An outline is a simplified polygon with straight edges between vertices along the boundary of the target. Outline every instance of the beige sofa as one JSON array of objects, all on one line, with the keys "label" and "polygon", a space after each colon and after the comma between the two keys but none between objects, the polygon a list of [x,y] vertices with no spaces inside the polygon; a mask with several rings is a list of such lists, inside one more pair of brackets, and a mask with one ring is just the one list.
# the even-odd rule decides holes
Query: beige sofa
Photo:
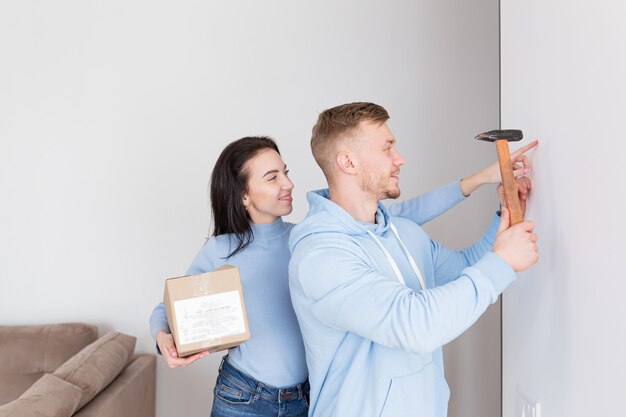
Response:
[{"label": "beige sofa", "polygon": [[156,355],[147,354],[134,355],[135,338],[122,333],[110,332],[99,339],[96,326],[78,323],[68,323],[37,326],[0,326],[0,417],[155,417]]}]

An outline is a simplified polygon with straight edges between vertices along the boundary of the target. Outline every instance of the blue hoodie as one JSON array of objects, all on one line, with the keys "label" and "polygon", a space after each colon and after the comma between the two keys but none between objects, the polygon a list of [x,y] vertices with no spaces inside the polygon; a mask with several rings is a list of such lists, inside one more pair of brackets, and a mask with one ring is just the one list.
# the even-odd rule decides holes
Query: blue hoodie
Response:
[{"label": "blue hoodie", "polygon": [[[296,317],[291,304],[288,286],[288,270],[289,256],[288,237],[293,225],[279,219],[270,224],[251,224],[255,240],[244,250],[228,258],[234,247],[235,237],[229,234],[209,238],[188,269],[187,274],[196,274],[210,271],[228,263],[239,267],[252,338],[229,351],[229,360],[237,369],[258,380],[275,387],[293,386],[307,378],[304,349]],[[389,210],[396,215],[405,217],[421,224],[441,214],[464,199],[459,181],[457,181],[402,203],[392,205]],[[163,302],[159,303],[154,309],[150,317],[150,328],[154,340],[159,331],[170,332]]]},{"label": "blue hoodie", "polygon": [[[308,193],[309,211],[304,221],[292,229],[289,245],[292,255],[289,267],[289,284],[293,306],[303,335],[311,388],[309,416],[367,417],[446,416],[449,390],[444,378],[441,347],[470,327],[515,277],[513,270],[491,250],[499,222],[497,214],[483,237],[473,245],[461,251],[450,250],[430,239],[420,226],[406,219],[391,216],[386,208],[379,202],[375,224],[359,222],[328,198],[328,189]],[[425,283],[425,290],[420,287],[420,275]]]}]

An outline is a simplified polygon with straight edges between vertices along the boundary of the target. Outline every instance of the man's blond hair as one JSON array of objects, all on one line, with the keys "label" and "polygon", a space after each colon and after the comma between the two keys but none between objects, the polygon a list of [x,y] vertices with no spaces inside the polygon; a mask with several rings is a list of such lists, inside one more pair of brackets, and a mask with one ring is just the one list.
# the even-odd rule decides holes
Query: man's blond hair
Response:
[{"label": "man's blond hair", "polygon": [[329,181],[331,172],[331,168],[335,162],[336,155],[341,146],[348,145],[356,138],[358,126],[361,122],[366,121],[382,124],[389,119],[389,114],[382,106],[367,102],[356,102],[341,105],[325,110],[319,115],[318,120],[312,130],[311,149],[315,159]]}]

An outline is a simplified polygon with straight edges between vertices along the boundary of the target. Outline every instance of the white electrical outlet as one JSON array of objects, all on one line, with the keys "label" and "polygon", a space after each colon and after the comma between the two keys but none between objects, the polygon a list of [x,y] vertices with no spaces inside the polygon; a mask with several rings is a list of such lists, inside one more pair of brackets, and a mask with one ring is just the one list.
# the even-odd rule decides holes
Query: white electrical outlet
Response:
[{"label": "white electrical outlet", "polygon": [[516,390],[516,408],[515,417],[541,417],[541,404],[538,402],[532,400],[527,396],[520,391],[519,386]]}]

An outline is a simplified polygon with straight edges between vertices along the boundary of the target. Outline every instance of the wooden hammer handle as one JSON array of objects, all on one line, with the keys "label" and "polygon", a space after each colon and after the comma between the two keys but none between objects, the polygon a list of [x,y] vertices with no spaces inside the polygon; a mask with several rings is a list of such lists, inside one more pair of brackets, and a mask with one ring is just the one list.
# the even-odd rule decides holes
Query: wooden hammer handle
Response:
[{"label": "wooden hammer handle", "polygon": [[498,158],[504,191],[506,206],[509,211],[510,217],[510,225],[512,226],[521,222],[523,218],[520,202],[511,162],[508,144],[508,140],[497,140],[495,141]]}]

